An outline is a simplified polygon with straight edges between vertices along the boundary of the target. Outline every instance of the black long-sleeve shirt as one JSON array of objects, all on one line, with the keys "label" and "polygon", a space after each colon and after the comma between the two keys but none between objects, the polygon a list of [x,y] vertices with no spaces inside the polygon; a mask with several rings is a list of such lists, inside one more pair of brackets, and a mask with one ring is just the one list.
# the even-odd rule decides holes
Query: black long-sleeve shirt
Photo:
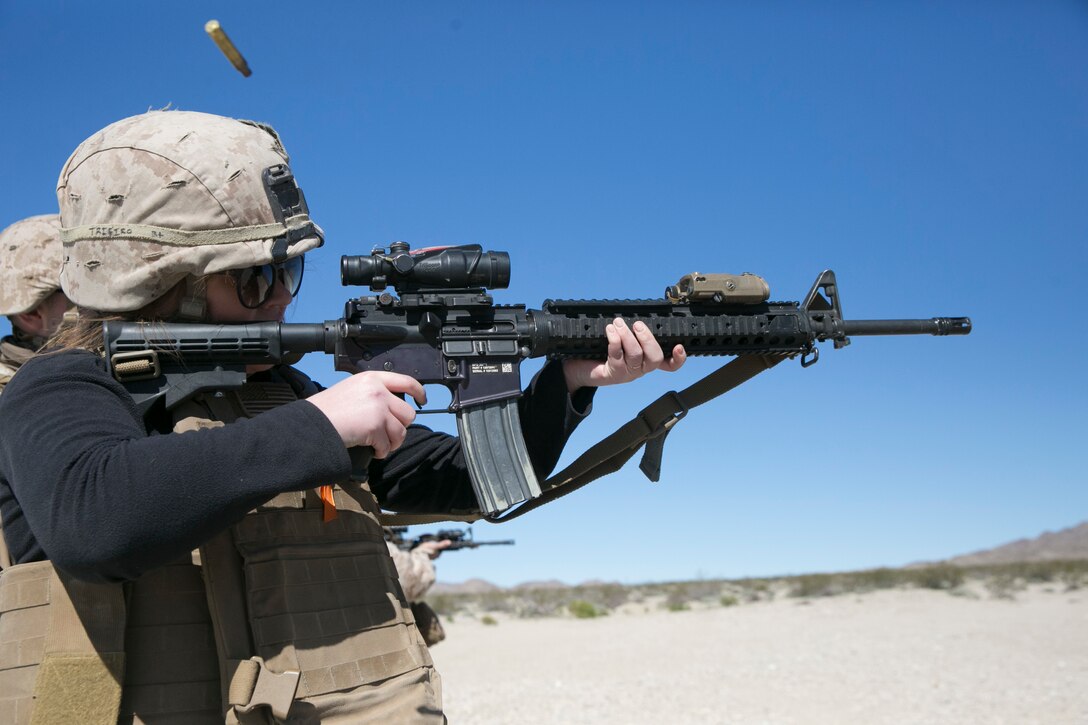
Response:
[{"label": "black long-sleeve shirt", "polygon": [[[0,512],[5,540],[15,564],[46,559],[75,576],[92,580],[125,581],[180,557],[276,494],[344,480],[350,473],[350,458],[332,424],[314,405],[301,400],[226,426],[178,435],[160,435],[148,432],[171,427],[163,421],[144,421],[124,388],[107,373],[103,359],[88,352],[73,351],[40,357],[26,364],[0,397]],[[371,464],[371,487],[384,509],[408,512],[443,512],[475,509],[475,499],[458,439],[413,424],[403,445],[386,459]],[[573,429],[589,411],[592,389],[568,395],[560,364],[549,364],[535,377],[520,402],[523,431],[534,467],[541,478],[551,471]]]}]

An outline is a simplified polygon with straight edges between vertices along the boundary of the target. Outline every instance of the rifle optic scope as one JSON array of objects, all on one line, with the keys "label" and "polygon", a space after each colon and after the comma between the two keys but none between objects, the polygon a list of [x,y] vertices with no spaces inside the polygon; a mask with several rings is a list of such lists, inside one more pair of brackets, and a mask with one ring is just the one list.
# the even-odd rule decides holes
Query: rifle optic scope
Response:
[{"label": "rifle optic scope", "polygon": [[369,255],[345,255],[341,257],[341,279],[343,285],[365,285],[374,290],[381,290],[390,285],[401,291],[477,288],[501,289],[508,286],[510,278],[510,258],[507,252],[485,251],[478,245],[432,248],[411,251],[407,242],[395,242],[388,250],[376,249]]}]

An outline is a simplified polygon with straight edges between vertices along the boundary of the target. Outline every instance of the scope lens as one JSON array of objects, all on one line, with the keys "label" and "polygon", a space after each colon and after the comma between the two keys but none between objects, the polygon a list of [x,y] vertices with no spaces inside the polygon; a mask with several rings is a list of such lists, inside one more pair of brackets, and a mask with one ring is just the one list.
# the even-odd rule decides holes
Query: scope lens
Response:
[{"label": "scope lens", "polygon": [[342,255],[341,260],[341,281],[344,286],[354,285],[363,286],[368,286],[375,275],[375,257],[360,255]]},{"label": "scope lens", "polygon": [[480,286],[491,289],[499,289],[508,287],[511,273],[509,253],[484,251],[473,253],[465,253],[464,258],[466,286]]}]

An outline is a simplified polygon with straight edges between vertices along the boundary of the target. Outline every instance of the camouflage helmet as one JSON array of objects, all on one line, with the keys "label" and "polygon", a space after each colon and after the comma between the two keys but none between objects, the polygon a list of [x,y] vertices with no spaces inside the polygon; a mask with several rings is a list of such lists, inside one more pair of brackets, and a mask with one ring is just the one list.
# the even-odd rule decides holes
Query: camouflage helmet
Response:
[{"label": "camouflage helmet", "polygon": [[60,282],[69,298],[78,305],[101,311],[130,311],[149,305],[181,282],[208,274],[284,260],[302,254],[323,244],[323,231],[309,219],[307,205],[288,167],[289,158],[273,128],[260,124],[196,112],[155,111],[114,122],[79,145],[61,171],[57,188],[65,256]]},{"label": "camouflage helmet", "polygon": [[60,216],[53,214],[34,216],[16,222],[0,232],[0,315],[12,315],[32,311],[60,288],[60,274],[63,257],[63,251],[60,239]]}]

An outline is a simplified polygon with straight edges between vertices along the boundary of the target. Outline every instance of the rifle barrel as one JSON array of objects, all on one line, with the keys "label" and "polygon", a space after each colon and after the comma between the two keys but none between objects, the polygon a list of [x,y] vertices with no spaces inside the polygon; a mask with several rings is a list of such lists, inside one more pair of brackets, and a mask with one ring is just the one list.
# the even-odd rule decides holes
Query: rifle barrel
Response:
[{"label": "rifle barrel", "polygon": [[969,317],[937,317],[929,319],[877,320],[844,320],[841,324],[846,336],[867,336],[925,334],[937,336],[954,335],[968,335],[973,327]]}]

